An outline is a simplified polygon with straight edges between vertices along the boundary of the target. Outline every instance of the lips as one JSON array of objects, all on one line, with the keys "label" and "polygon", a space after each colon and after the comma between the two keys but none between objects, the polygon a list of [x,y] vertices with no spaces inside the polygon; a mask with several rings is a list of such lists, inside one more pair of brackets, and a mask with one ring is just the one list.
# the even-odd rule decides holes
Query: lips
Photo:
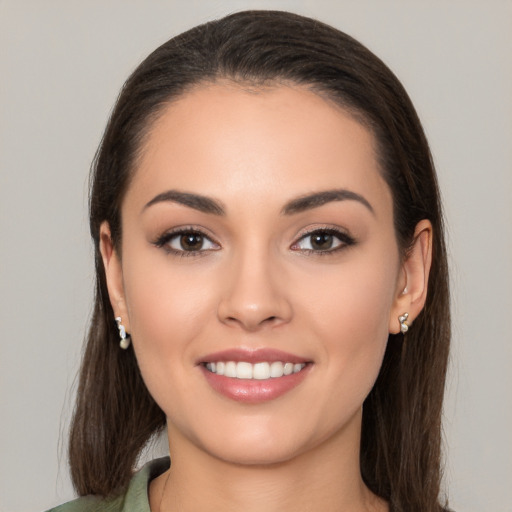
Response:
[{"label": "lips", "polygon": [[290,391],[301,383],[309,372],[312,362],[300,356],[271,349],[245,350],[235,349],[207,355],[197,362],[208,383],[215,391],[232,400],[254,404],[276,399]]}]

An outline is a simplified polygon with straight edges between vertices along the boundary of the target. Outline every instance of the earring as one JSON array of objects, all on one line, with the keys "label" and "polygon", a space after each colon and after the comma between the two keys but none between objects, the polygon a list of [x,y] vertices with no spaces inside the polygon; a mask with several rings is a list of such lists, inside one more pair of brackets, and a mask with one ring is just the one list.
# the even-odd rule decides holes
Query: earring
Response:
[{"label": "earring", "polygon": [[404,314],[398,317],[400,324],[400,330],[402,334],[404,334],[409,330],[409,326],[406,322],[406,319],[407,321],[409,315],[408,313],[404,313]]},{"label": "earring", "polygon": [[117,324],[118,330],[119,328],[120,343],[119,343],[121,348],[125,350],[129,347],[131,341],[129,335],[127,335],[124,325],[122,325],[121,321],[121,317],[116,317],[115,320]]}]

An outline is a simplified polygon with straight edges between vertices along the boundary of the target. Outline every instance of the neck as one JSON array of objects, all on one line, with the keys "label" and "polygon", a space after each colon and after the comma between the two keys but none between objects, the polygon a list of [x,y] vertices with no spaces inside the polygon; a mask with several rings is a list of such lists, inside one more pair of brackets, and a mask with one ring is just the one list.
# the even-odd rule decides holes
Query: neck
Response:
[{"label": "neck", "polygon": [[153,482],[150,491],[150,505],[153,512],[220,510],[228,512],[243,510],[247,512],[265,511],[270,512],[280,512],[284,510],[305,511],[341,512],[386,511],[387,505],[370,492],[361,479],[359,462],[359,426],[354,430],[357,439],[347,431],[331,438],[315,448],[286,461],[265,465],[249,465],[235,464],[219,459],[178,437],[176,432],[170,433],[172,437],[171,469]]}]

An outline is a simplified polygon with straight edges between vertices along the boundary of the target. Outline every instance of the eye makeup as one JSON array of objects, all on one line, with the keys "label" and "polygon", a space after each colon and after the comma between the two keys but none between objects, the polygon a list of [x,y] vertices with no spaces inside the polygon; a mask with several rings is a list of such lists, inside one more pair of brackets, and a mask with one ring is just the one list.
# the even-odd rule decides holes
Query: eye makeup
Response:
[{"label": "eye makeup", "polygon": [[[156,247],[164,250],[169,254],[181,257],[196,257],[212,251],[221,250],[221,245],[202,229],[194,226],[183,226],[165,232],[151,243]],[[338,252],[356,244],[356,239],[343,230],[329,226],[316,227],[300,234],[299,238],[290,246],[290,250],[306,254],[326,256]]]},{"label": "eye makeup", "polygon": [[168,253],[181,257],[195,257],[203,255],[207,252],[219,250],[221,246],[202,230],[193,226],[184,226],[167,231],[158,237],[153,243],[153,245],[164,250]]}]

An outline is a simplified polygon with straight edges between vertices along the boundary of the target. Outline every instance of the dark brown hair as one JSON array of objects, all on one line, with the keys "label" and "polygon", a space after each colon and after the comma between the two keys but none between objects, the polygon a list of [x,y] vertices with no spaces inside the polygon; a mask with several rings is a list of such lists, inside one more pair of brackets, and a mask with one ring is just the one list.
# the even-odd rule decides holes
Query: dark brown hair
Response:
[{"label": "dark brown hair", "polygon": [[126,82],[117,101],[94,161],[91,177],[90,227],[95,246],[96,290],[94,309],[81,369],[76,407],[71,428],[69,451],[72,479],[79,494],[108,495],[117,492],[127,484],[140,453],[149,440],[165,426],[165,416],[149,394],[140,375],[133,350],[122,352],[107,291],[104,271],[99,249],[99,227],[104,220],[109,222],[115,247],[120,249],[120,206],[134,170],[146,134],[165,105],[199,84],[224,79],[254,86],[281,83],[291,83],[305,86],[342,106],[363,122],[375,135],[382,173],[392,192],[396,237],[405,258],[417,223],[423,219],[431,220],[434,235],[433,258],[426,305],[407,335],[391,335],[377,382],[364,404],[361,453],[361,470],[364,481],[373,492],[389,501],[392,511],[432,512],[442,510],[439,501],[441,470],[441,415],[450,333],[448,278],[440,201],[436,177],[427,141],[412,103],[397,78],[375,55],[351,37],[318,21],[285,12],[249,11],[235,14],[194,28],[166,42],[145,59]]}]

